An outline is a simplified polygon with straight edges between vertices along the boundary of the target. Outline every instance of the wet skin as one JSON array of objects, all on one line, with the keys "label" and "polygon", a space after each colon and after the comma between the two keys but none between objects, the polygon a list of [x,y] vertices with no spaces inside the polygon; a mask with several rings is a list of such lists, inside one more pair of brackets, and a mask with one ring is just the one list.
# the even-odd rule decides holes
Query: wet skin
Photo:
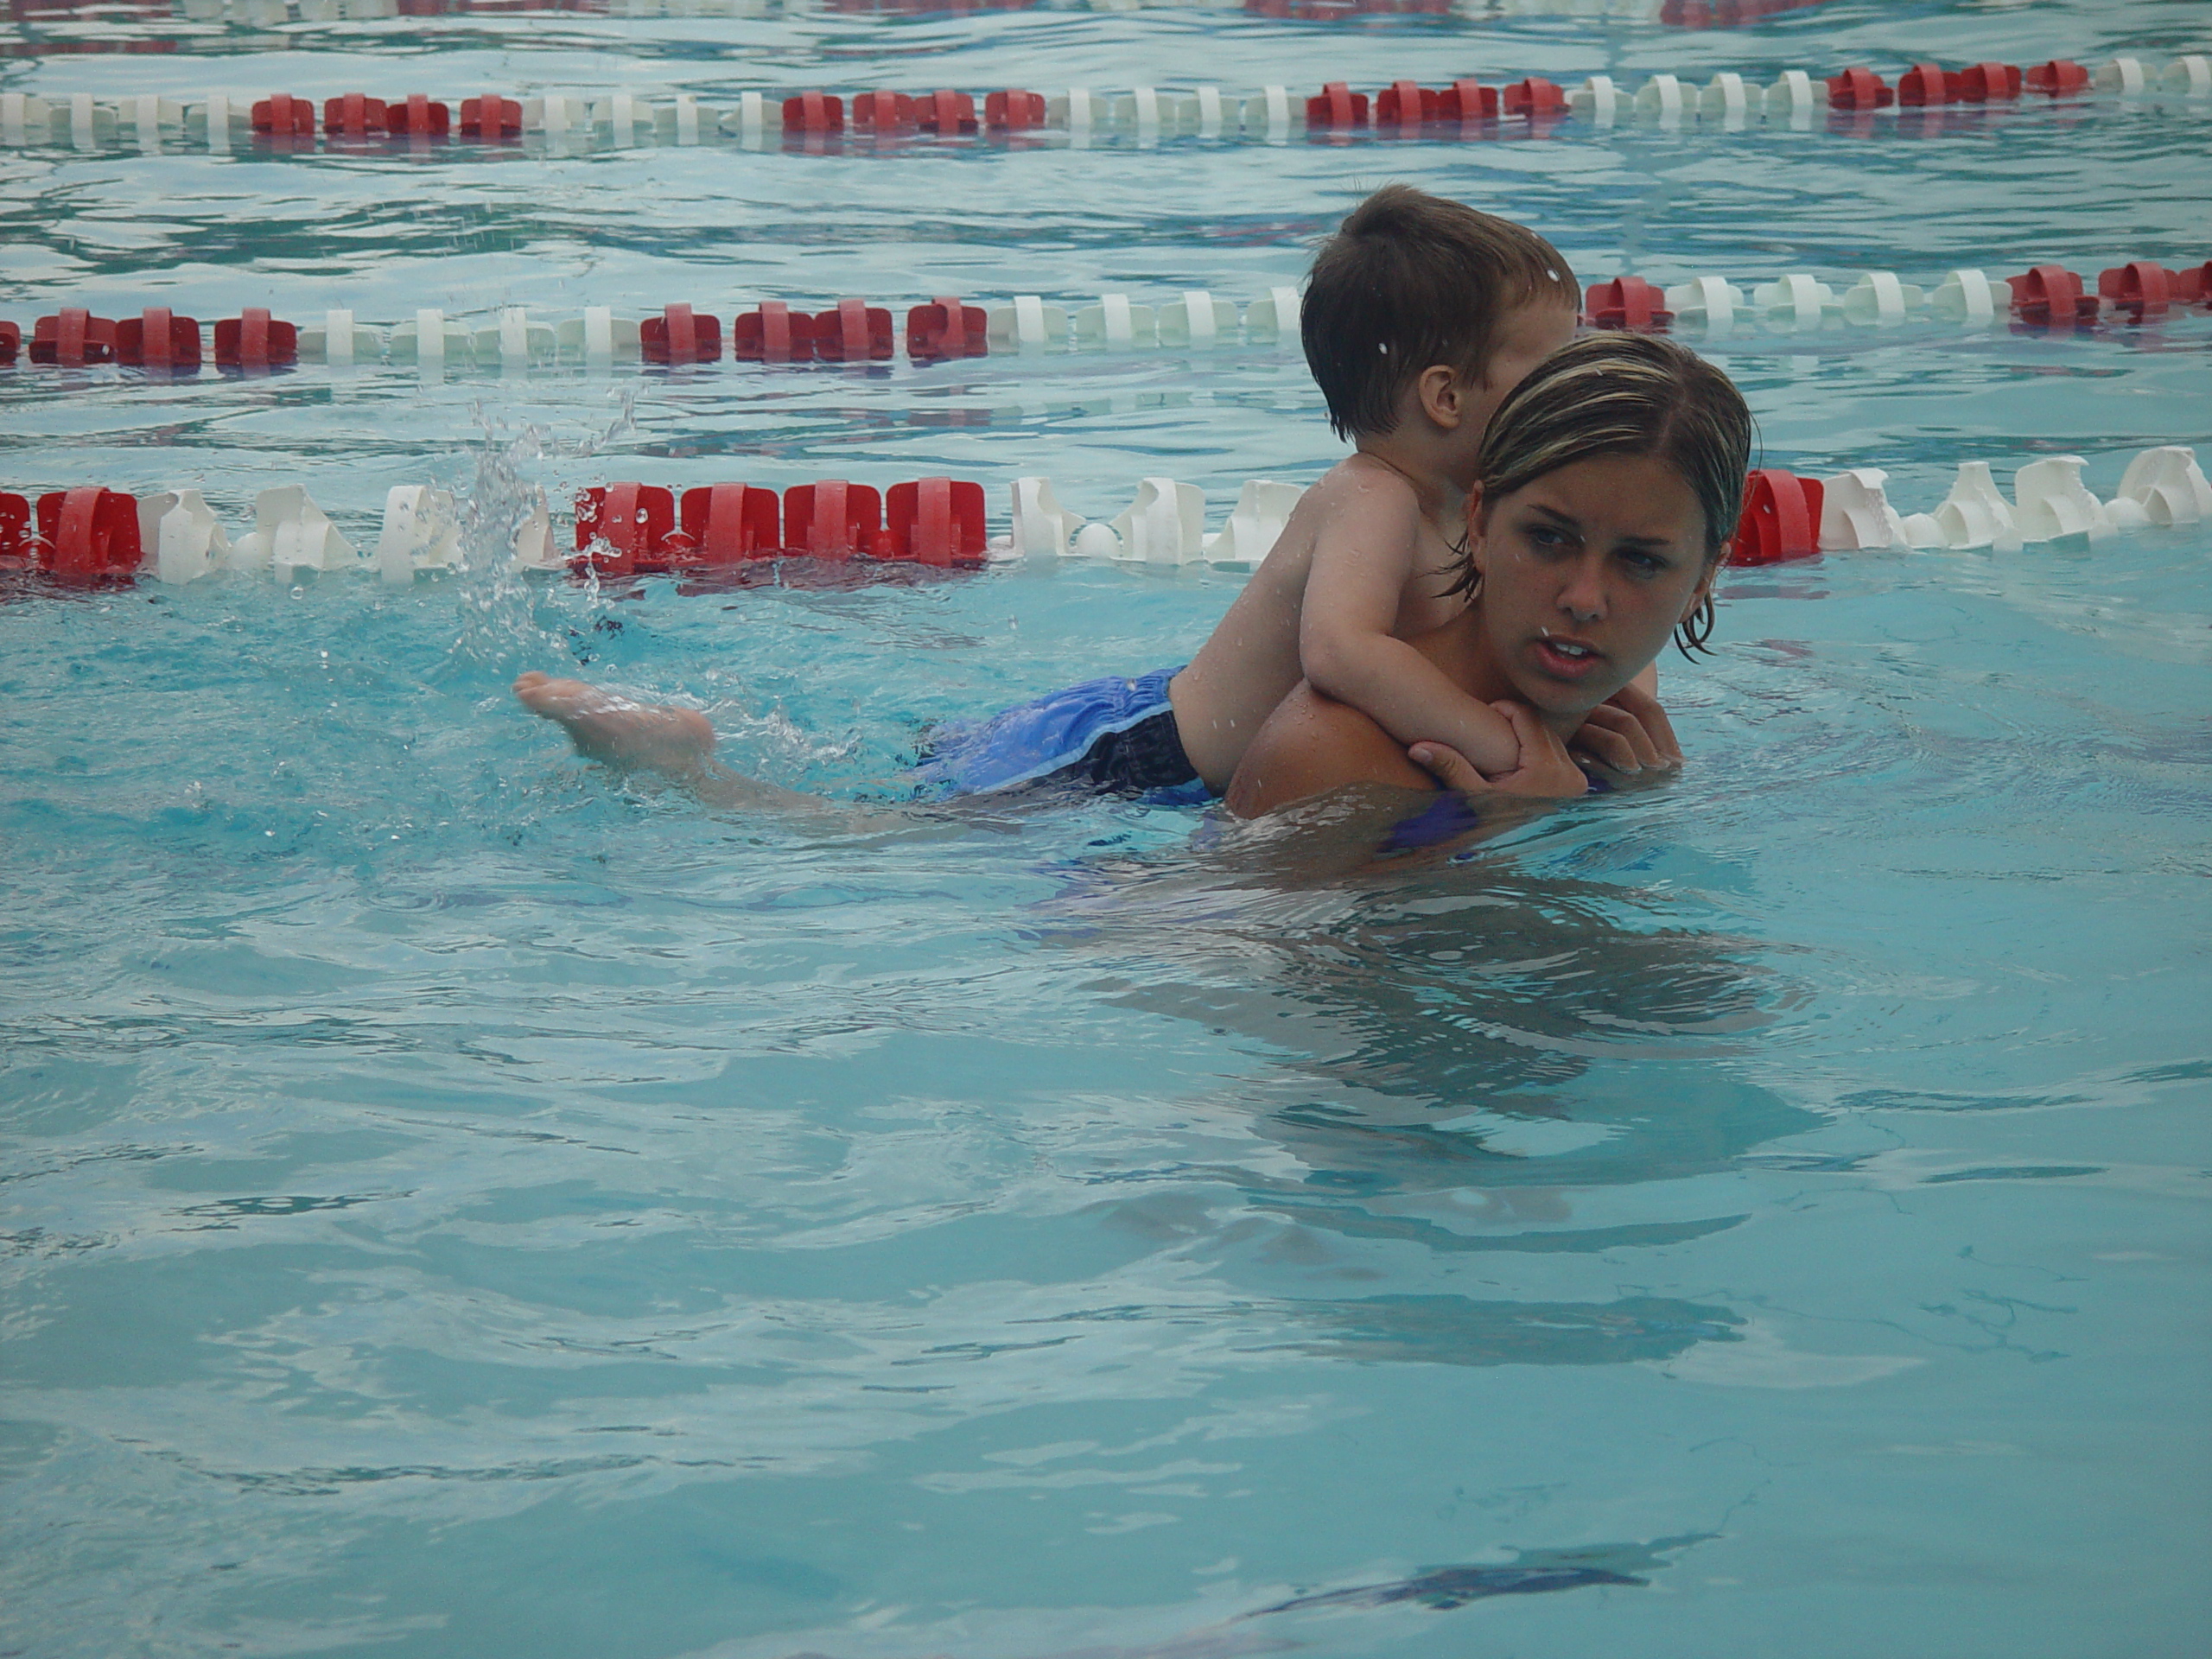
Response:
[{"label": "wet skin", "polygon": [[1231,811],[1250,817],[1350,785],[1376,784],[1419,789],[1438,786],[1554,796],[1580,794],[1585,785],[1565,741],[1624,772],[1672,766],[1681,756],[1656,702],[1634,683],[1708,593],[1717,563],[1707,553],[1704,515],[1689,487],[1667,463],[1649,457],[1599,456],[1562,467],[1494,501],[1471,498],[1471,558],[1482,577],[1478,595],[1457,618],[1410,641],[1459,688],[1508,714],[1522,744],[1522,768],[1487,782],[1457,757],[1424,744],[1411,759],[1366,715],[1301,683],[1287,697],[1252,745],[1227,796]]}]

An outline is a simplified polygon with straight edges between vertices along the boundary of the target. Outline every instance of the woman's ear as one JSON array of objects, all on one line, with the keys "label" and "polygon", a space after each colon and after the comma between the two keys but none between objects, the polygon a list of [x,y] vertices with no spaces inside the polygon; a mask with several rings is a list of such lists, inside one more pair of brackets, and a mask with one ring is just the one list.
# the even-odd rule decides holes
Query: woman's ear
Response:
[{"label": "woman's ear", "polygon": [[1481,559],[1484,552],[1482,509],[1484,498],[1482,483],[1478,480],[1470,485],[1465,499],[1464,524],[1465,542],[1468,561],[1479,571]]},{"label": "woman's ear", "polygon": [[1709,602],[1720,569],[1727,557],[1728,549],[1725,544],[1719,554],[1707,563],[1703,575],[1687,601],[1676,624],[1677,627],[1688,622]]}]

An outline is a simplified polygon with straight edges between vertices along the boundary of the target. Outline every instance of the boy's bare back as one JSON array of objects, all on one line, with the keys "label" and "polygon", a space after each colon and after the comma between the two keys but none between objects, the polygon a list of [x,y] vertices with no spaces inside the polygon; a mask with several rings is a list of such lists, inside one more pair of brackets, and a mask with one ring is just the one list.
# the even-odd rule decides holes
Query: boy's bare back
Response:
[{"label": "boy's bare back", "polygon": [[1401,586],[1394,636],[1406,639],[1449,621],[1466,601],[1447,592],[1456,573],[1457,553],[1424,513],[1412,482],[1396,468],[1367,454],[1357,453],[1334,467],[1304,495],[1272,549],[1193,660],[1171,682],[1170,696],[1185,751],[1201,778],[1215,791],[1224,790],[1252,736],[1301,679],[1300,620],[1317,547],[1325,537],[1351,557],[1370,546],[1381,556],[1402,561],[1412,545],[1411,575]]}]

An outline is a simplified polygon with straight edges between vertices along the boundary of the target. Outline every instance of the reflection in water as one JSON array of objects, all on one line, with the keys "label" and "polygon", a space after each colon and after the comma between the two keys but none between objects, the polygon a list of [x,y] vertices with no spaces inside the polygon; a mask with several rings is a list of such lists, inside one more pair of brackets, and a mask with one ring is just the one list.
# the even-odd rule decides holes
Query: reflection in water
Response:
[{"label": "reflection in water", "polygon": [[1602,1189],[1648,1188],[1730,1168],[1748,1152],[1821,1121],[1727,1071],[1733,1042],[1796,992],[1749,960],[1751,945],[1698,927],[1681,896],[1560,872],[1605,862],[1588,817],[1560,816],[1513,849],[1480,848],[1455,858],[1369,864],[1344,875],[1341,845],[1272,837],[1255,871],[1251,837],[1228,836],[1196,860],[1089,868],[1054,904],[1047,940],[1112,964],[1096,986],[1116,1002],[1264,1040],[1280,1065],[1241,1100],[1255,1133],[1290,1156],[1184,1173],[1218,1179],[1300,1237],[1334,1236],[1371,1276],[1389,1262],[1400,1292],[1356,1300],[1267,1300],[1247,1311],[1281,1333],[1268,1344],[1338,1357],[1473,1366],[1609,1364],[1668,1359],[1700,1343],[1734,1343],[1743,1319],[1726,1306],[1643,1296],[1586,1303],[1515,1299],[1484,1300],[1427,1289],[1426,1272],[1474,1253],[1577,1254],[1678,1244],[1736,1226],[1738,1214],[1680,1213],[1680,1193],[1654,1194],[1672,1212],[1624,1219],[1610,1200],[1601,1224],[1574,1224]]},{"label": "reflection in water", "polygon": [[1303,1319],[1328,1334],[1296,1344],[1303,1352],[1363,1361],[1388,1360],[1476,1366],[1508,1364],[1586,1365],[1673,1358],[1699,1341],[1734,1340],[1742,1319],[1727,1309],[1665,1298],[1630,1297],[1603,1305],[1477,1300],[1458,1295],[1389,1295],[1357,1300],[1302,1303]]}]

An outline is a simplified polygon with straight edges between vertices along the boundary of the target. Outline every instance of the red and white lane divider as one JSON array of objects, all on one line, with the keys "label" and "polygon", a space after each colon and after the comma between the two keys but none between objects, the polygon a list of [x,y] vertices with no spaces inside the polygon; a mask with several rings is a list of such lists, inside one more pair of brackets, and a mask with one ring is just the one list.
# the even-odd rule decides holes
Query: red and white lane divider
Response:
[{"label": "red and white lane divider", "polygon": [[[1031,476],[1013,484],[1011,532],[990,536],[983,486],[943,477],[876,486],[827,479],[778,491],[734,481],[683,489],[627,481],[587,488],[575,498],[570,536],[561,537],[543,496],[513,541],[517,569],[620,580],[647,575],[724,575],[779,559],[802,558],[869,568],[969,569],[1015,560],[1096,561],[1155,568],[1205,564],[1249,570],[1268,553],[1304,493],[1298,485],[1248,480],[1220,528],[1208,531],[1205,491],[1165,476],[1143,479],[1128,508],[1093,522],[1064,508],[1050,480]],[[288,582],[325,573],[374,573],[393,585],[459,568],[461,531],[452,494],[421,485],[390,489],[375,545],[365,551],[346,537],[298,484],[260,492],[252,530],[233,538],[198,491],[137,495],[88,486],[33,497],[0,493],[0,570],[79,584],[151,578],[178,585],[225,571],[264,574]],[[2076,536],[2094,543],[2125,531],[2212,523],[2212,488],[2191,448],[2165,445],[2134,456],[2114,497],[2102,501],[2082,482],[2082,457],[2046,457],[2019,467],[2008,499],[1987,461],[1962,462],[1948,495],[1929,512],[1903,514],[1887,499],[1885,471],[1864,467],[1816,480],[1772,468],[1754,473],[1728,563],[1762,566],[1849,550],[1989,549],[2000,552]]]},{"label": "red and white lane divider", "polygon": [[2008,500],[1986,461],[1961,462],[1946,499],[1928,512],[1902,514],[1886,498],[1887,473],[1875,468],[1853,469],[1824,479],[1804,478],[1777,468],[1754,473],[1729,563],[1737,565],[1764,565],[1812,556],[1821,552],[1871,549],[1990,549],[2001,552],[2075,536],[2094,543],[2151,526],[2189,526],[2212,520],[2212,489],[2192,448],[2165,446],[2140,452],[2131,461],[2115,496],[2102,501],[2082,482],[2082,457],[2054,455],[2027,463],[2013,473],[2013,495]]},{"label": "red and white lane divider", "polygon": [[988,308],[945,295],[905,308],[902,327],[890,308],[851,296],[813,312],[766,300],[723,320],[683,302],[644,317],[621,316],[610,307],[587,308],[581,315],[548,322],[520,307],[500,308],[488,327],[433,307],[391,325],[369,325],[345,308],[295,324],[258,308],[212,324],[212,353],[198,321],[166,308],[148,308],[137,318],[107,319],[75,307],[35,319],[27,340],[19,323],[0,319],[0,367],[18,363],[76,367],[110,365],[190,374],[211,361],[218,368],[284,367],[304,362],[364,365],[387,363],[429,370],[513,370],[618,364],[702,365],[728,361],[770,365],[883,363],[902,355],[921,363],[1021,352],[1190,350],[1297,342],[1299,290],[1285,284],[1242,307],[1199,289],[1155,305],[1111,292],[1072,308],[1027,295]]},{"label": "red and white lane divider", "polygon": [[1687,327],[1711,339],[1741,333],[1797,333],[1840,327],[1890,328],[1920,321],[1972,329],[2006,323],[2025,329],[2066,331],[2102,321],[2139,323],[2177,309],[2212,305],[2212,262],[2171,269],[2155,261],[2138,260],[2101,270],[2092,280],[2055,262],[1998,278],[1980,269],[1953,269],[1927,287],[1905,282],[1893,270],[1867,270],[1845,284],[1833,284],[1808,271],[1787,273],[1763,283],[1739,285],[1719,275],[1702,275],[1665,288],[1634,276],[1592,283],[1585,293],[1584,321],[1594,327],[1660,332]]},{"label": "red and white lane divider", "polygon": [[[939,476],[878,488],[845,480],[819,480],[779,492],[741,483],[715,484],[681,492],[643,483],[616,483],[582,491],[573,503],[573,552],[556,540],[551,512],[543,496],[516,536],[513,550],[518,569],[623,578],[648,574],[698,575],[787,556],[899,566],[976,567],[1007,554],[988,545],[983,486]],[[234,538],[198,490],[137,495],[89,486],[31,497],[0,493],[0,572],[34,573],[70,582],[101,582],[146,575],[179,585],[224,571],[264,573],[288,582],[325,573],[376,573],[395,585],[459,567],[461,529],[452,494],[421,485],[391,488],[375,545],[365,551],[340,531],[302,486],[289,485],[258,493],[253,529]]]},{"label": "red and white lane divider", "polygon": [[[902,327],[890,308],[847,297],[817,313],[766,300],[723,321],[682,302],[639,319],[601,306],[550,323],[521,307],[502,307],[488,327],[429,307],[392,326],[369,325],[345,308],[297,324],[255,308],[207,327],[165,306],[114,320],[74,307],[35,318],[27,340],[18,322],[0,319],[0,365],[124,366],[181,376],[216,369],[271,369],[317,361],[334,365],[410,365],[425,372],[626,365],[884,363],[903,355],[919,364],[1010,353],[1207,350],[1294,345],[1299,340],[1300,293],[1285,284],[1242,307],[1200,289],[1155,304],[1112,292],[1073,307],[1026,295],[987,306],[944,296],[906,308]],[[2086,276],[2052,263],[1997,280],[1980,270],[1953,270],[1926,287],[1878,270],[1838,285],[1802,271],[1745,286],[1713,274],[1664,287],[1630,275],[1592,284],[1586,292],[1584,321],[1597,328],[1700,331],[1707,338],[1849,327],[1881,329],[1923,321],[1973,330],[2005,322],[2026,329],[2069,330],[2103,321],[2139,324],[2180,309],[2212,306],[2212,261],[2177,269],[2140,259]]]},{"label": "red and white lane divider", "polygon": [[725,105],[685,93],[659,99],[626,91],[514,96],[492,87],[449,101],[419,93],[378,96],[356,91],[317,99],[296,94],[209,92],[196,97],[0,94],[0,145],[99,150],[111,148],[355,151],[378,143],[484,145],[541,140],[554,147],[691,145],[729,141],[742,147],[866,150],[917,141],[978,141],[1050,134],[1074,143],[1175,139],[1287,143],[1291,137],[1482,138],[1546,134],[1567,119],[1602,129],[1637,122],[1672,129],[1739,130],[1754,124],[1807,126],[1821,110],[1853,115],[2001,105],[2032,99],[2150,99],[2164,107],[2190,108],[2212,97],[2212,56],[2183,54],[2163,63],[2126,55],[2090,66],[2063,59],[2028,67],[1988,62],[1950,70],[1931,61],[1909,65],[1891,79],[1862,66],[1828,74],[1792,68],[1770,82],[1726,71],[1700,83],[1662,72],[1632,87],[1600,74],[1568,87],[1537,76],[1500,84],[1464,79],[1433,86],[1403,79],[1370,92],[1332,81],[1315,92],[1274,84],[1244,92],[1220,86],[969,90],[743,92]]}]

